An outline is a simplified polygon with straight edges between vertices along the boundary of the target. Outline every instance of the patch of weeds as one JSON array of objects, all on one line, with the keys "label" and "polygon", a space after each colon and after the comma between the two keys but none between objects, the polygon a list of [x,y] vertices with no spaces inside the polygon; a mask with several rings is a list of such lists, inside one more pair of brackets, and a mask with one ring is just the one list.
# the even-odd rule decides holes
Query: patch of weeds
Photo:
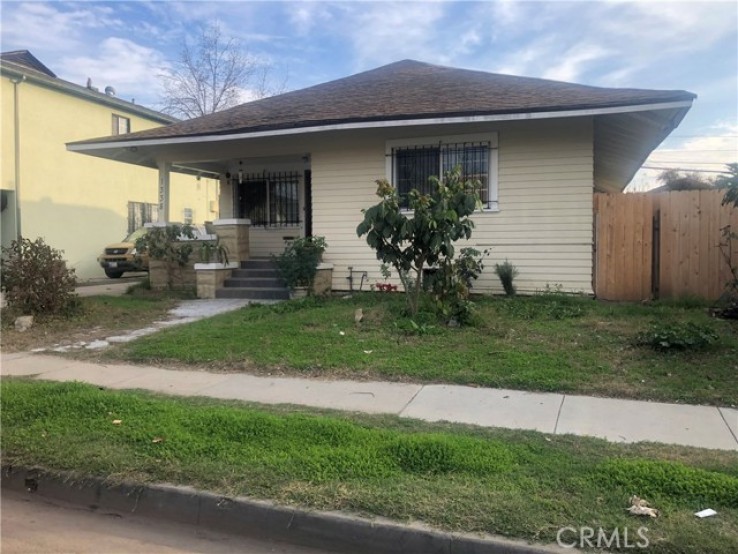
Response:
[{"label": "patch of weeds", "polygon": [[419,323],[412,319],[402,319],[393,322],[393,326],[397,333],[406,336],[424,336],[436,332],[437,330],[436,326],[428,323]]},{"label": "patch of weeds", "polygon": [[320,307],[326,304],[325,299],[317,296],[305,296],[307,297],[292,300],[271,305],[267,307],[267,310],[272,313],[279,314],[287,314],[307,309]]},{"label": "patch of weeds", "polygon": [[507,315],[525,320],[544,319],[562,320],[582,317],[589,312],[589,305],[592,301],[588,298],[556,292],[545,292],[528,298],[519,297],[509,298],[499,302],[497,308]]},{"label": "patch of weeds", "polygon": [[429,434],[425,435],[401,435],[384,448],[386,452],[404,472],[416,474],[430,474],[434,475],[455,472],[468,472],[479,475],[487,475],[500,473],[508,470],[513,466],[514,457],[508,448],[500,443],[493,442],[483,443],[462,438],[452,438],[439,434]]},{"label": "patch of weeds", "polygon": [[646,346],[659,351],[682,351],[703,349],[711,345],[718,340],[718,335],[709,324],[689,322],[676,322],[670,323],[654,322],[649,330],[639,333],[635,339],[635,345]]},{"label": "patch of weeds", "polygon": [[713,505],[738,509],[738,477],[686,466],[681,463],[639,459],[610,459],[599,466],[596,479],[609,481],[616,485],[625,487],[642,495],[654,497],[670,497],[695,506],[704,506]]}]

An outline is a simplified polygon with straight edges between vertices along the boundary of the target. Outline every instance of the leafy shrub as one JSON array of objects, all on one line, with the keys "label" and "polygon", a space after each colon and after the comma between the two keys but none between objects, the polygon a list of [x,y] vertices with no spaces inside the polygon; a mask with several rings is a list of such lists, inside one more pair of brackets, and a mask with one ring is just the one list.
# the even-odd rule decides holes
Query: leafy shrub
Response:
[{"label": "leafy shrub", "polygon": [[479,276],[484,269],[483,257],[487,255],[487,250],[482,253],[472,248],[461,248],[458,258],[444,258],[440,263],[438,268],[427,274],[428,278],[425,284],[431,291],[439,315],[447,321],[452,319],[461,324],[468,324],[472,322],[475,311],[475,305],[469,299],[472,284]]},{"label": "leafy shrub", "polygon": [[9,247],[3,249],[0,277],[0,284],[9,307],[21,313],[31,315],[69,315],[79,307],[78,297],[74,292],[76,281],[74,269],[67,268],[66,263],[62,256],[62,251],[57,250],[46,244],[42,238],[38,238],[34,241],[22,238],[13,241]]},{"label": "leafy shrub", "polygon": [[165,226],[150,228],[147,233],[137,239],[135,245],[138,256],[147,253],[151,259],[166,262],[167,266],[167,283],[170,290],[174,288],[174,278],[173,271],[183,268],[188,262],[193,251],[193,246],[186,239],[195,239],[195,232],[193,227],[189,225],[169,224]]},{"label": "leafy shrub", "polygon": [[480,204],[478,191],[481,186],[479,181],[464,180],[460,164],[446,174],[442,180],[435,176],[429,177],[430,191],[426,194],[414,189],[401,198],[396,188],[385,179],[377,180],[377,196],[381,199],[379,203],[362,211],[365,216],[357,228],[357,236],[366,236],[367,244],[376,251],[377,259],[391,266],[396,270],[404,288],[408,315],[413,318],[418,312],[423,283],[423,274],[426,269],[441,267],[454,258],[456,241],[470,238],[474,225],[471,216]]},{"label": "leafy shrub", "polygon": [[293,290],[298,287],[307,287],[311,290],[322,255],[327,247],[324,237],[304,237],[292,241],[279,256],[274,257],[279,272],[287,287]]},{"label": "leafy shrub", "polygon": [[689,322],[685,323],[679,322],[671,323],[655,322],[648,331],[641,332],[635,338],[636,345],[647,346],[659,351],[694,350],[706,348],[718,339],[717,333],[708,325]]},{"label": "leafy shrub", "polygon": [[596,478],[600,482],[604,480],[623,487],[641,496],[659,496],[674,497],[695,507],[713,505],[738,508],[738,478],[730,475],[690,467],[677,462],[656,461],[639,459],[614,459],[606,461],[598,468]]},{"label": "leafy shrub", "polygon": [[519,273],[515,266],[507,260],[501,264],[495,264],[495,271],[501,282],[506,295],[509,296],[514,296],[516,292],[513,282]]}]

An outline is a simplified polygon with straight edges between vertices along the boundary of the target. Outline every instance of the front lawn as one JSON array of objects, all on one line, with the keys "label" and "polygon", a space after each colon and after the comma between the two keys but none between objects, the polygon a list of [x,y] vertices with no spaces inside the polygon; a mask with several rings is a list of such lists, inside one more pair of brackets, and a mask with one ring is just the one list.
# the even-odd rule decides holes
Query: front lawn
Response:
[{"label": "front lawn", "polygon": [[[428,424],[391,417],[344,415],[284,407],[254,407],[238,403],[162,397],[149,394],[105,390],[77,383],[54,383],[4,378],[1,385],[2,463],[71,472],[81,481],[87,476],[107,477],[110,481],[169,482],[231,495],[244,495],[317,509],[342,510],[403,521],[419,520],[444,529],[497,534],[546,543],[555,543],[558,528],[586,526],[611,532],[628,528],[631,538],[644,526],[650,552],[735,552],[738,547],[738,453],[654,445],[618,445],[595,439],[453,425]],[[626,511],[631,494],[642,496],[661,513],[657,519],[630,516]],[[692,513],[707,507],[715,509],[719,515],[701,521]]]},{"label": "front lawn", "polygon": [[[255,306],[164,331],[109,351],[105,355],[138,362],[189,364],[209,369],[325,376],[449,383],[730,406],[738,404],[738,323],[711,318],[705,307],[688,303],[610,304],[557,294],[512,298],[486,298],[478,300],[478,325],[451,329],[424,315],[412,320],[402,317],[402,295],[364,293],[347,299],[305,300],[270,306]],[[702,349],[666,352],[634,344],[637,335],[657,323],[692,322],[698,326],[697,333],[712,332],[718,340]],[[359,325],[354,322],[355,309],[362,308],[365,317]]]}]

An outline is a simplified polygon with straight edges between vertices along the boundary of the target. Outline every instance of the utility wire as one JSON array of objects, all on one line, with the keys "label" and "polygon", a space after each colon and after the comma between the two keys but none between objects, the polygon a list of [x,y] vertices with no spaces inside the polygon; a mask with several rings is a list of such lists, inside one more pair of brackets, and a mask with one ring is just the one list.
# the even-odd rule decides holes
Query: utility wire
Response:
[{"label": "utility wire", "polygon": [[723,174],[728,173],[725,171],[698,169],[683,168],[665,167],[641,166],[641,169],[657,170],[662,171],[671,170],[692,173],[708,173]]}]

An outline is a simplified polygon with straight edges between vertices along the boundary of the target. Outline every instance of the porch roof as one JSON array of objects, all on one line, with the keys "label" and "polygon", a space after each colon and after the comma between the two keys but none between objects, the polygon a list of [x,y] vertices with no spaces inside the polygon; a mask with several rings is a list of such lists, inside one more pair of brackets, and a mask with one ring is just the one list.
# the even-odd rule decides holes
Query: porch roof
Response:
[{"label": "porch roof", "polygon": [[[595,181],[601,190],[622,189],[649,154],[683,118],[696,95],[688,91],[606,88],[439,66],[411,60],[404,60],[372,70],[311,87],[243,104],[214,114],[122,136],[105,137],[70,143],[69,150],[154,167],[156,155],[166,149],[170,158],[176,146],[315,132],[390,126],[459,123],[556,117],[597,116],[595,128]],[[217,172],[217,164],[199,164],[202,169]]]}]

